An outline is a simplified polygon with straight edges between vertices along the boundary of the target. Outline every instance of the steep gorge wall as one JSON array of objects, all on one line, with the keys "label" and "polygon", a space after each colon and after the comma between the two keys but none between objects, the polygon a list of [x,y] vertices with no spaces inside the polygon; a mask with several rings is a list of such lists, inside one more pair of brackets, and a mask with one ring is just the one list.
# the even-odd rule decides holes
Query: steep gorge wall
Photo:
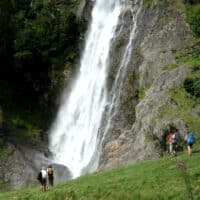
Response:
[{"label": "steep gorge wall", "polygon": [[[138,18],[137,33],[133,43],[132,58],[129,64],[120,97],[120,103],[117,114],[114,116],[110,130],[103,144],[103,149],[99,169],[103,169],[121,165],[142,160],[159,158],[162,154],[162,145],[166,138],[165,132],[172,127],[178,131],[181,137],[187,131],[185,122],[180,117],[174,117],[173,109],[178,106],[169,95],[170,90],[176,88],[183,83],[188,74],[187,70],[187,66],[181,65],[171,70],[166,67],[176,64],[175,53],[185,48],[189,48],[191,44],[190,39],[191,32],[189,26],[186,22],[186,18],[181,1],[174,1],[171,4],[155,1],[152,7],[143,6],[142,10]],[[112,60],[110,64],[110,83],[109,87],[112,87],[112,80],[114,77],[115,71],[120,62],[122,52],[124,50],[131,21],[131,16],[128,12],[123,14],[124,21],[127,23],[120,35],[118,40],[114,43],[111,49],[115,49],[111,55]],[[172,112],[168,112],[170,109]]]}]

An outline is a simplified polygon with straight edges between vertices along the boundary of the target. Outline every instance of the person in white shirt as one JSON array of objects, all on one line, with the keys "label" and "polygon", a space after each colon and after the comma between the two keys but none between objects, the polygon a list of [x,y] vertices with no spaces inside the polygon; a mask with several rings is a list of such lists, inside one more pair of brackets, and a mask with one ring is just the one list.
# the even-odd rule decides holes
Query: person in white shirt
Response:
[{"label": "person in white shirt", "polygon": [[46,191],[47,175],[47,173],[44,167],[43,167],[41,171],[42,177],[42,182],[41,180],[42,187],[42,191]]}]

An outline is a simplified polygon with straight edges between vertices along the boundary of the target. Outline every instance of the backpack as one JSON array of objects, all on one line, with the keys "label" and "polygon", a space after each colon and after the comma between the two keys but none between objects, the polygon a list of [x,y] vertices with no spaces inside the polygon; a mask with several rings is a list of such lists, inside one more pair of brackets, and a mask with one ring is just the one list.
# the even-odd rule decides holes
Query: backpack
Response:
[{"label": "backpack", "polygon": [[41,170],[38,174],[37,179],[38,180],[42,180],[42,174]]},{"label": "backpack", "polygon": [[178,141],[178,133],[174,133],[173,136],[173,142],[172,143],[176,144]]},{"label": "backpack", "polygon": [[188,135],[188,143],[194,143],[195,138],[194,137],[193,133],[190,132]]}]

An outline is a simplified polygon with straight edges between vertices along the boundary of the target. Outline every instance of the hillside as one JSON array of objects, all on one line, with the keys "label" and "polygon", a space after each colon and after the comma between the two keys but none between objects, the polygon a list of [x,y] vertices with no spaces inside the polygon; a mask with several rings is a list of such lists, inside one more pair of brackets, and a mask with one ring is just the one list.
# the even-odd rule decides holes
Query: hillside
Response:
[{"label": "hillside", "polygon": [[159,160],[153,161],[148,161],[113,169],[109,171],[102,171],[87,175],[65,183],[57,185],[53,188],[43,193],[40,191],[38,186],[27,189],[16,190],[8,192],[2,192],[0,195],[1,200],[55,200],[125,200],[140,200],[151,200],[167,200],[172,199],[177,200],[196,199],[200,199],[200,184],[199,186],[200,178],[200,173],[199,146],[195,148],[194,153],[191,157],[186,156],[186,151],[173,158],[166,156]]}]

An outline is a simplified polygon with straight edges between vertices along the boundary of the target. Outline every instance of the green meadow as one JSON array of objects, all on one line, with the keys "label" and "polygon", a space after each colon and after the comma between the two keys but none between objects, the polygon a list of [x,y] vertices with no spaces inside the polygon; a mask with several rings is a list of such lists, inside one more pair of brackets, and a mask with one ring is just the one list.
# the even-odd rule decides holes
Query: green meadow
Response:
[{"label": "green meadow", "polygon": [[200,199],[200,149],[196,146],[191,157],[187,156],[186,149],[175,157],[165,156],[159,160],[147,161],[116,168],[108,171],[101,171],[91,174],[83,176],[74,180],[68,181],[65,183],[59,184],[45,192],[40,191],[39,185],[33,186],[35,187],[8,191],[1,191],[0,200],[75,200],[148,200],[166,200],[173,199],[177,200]]}]

